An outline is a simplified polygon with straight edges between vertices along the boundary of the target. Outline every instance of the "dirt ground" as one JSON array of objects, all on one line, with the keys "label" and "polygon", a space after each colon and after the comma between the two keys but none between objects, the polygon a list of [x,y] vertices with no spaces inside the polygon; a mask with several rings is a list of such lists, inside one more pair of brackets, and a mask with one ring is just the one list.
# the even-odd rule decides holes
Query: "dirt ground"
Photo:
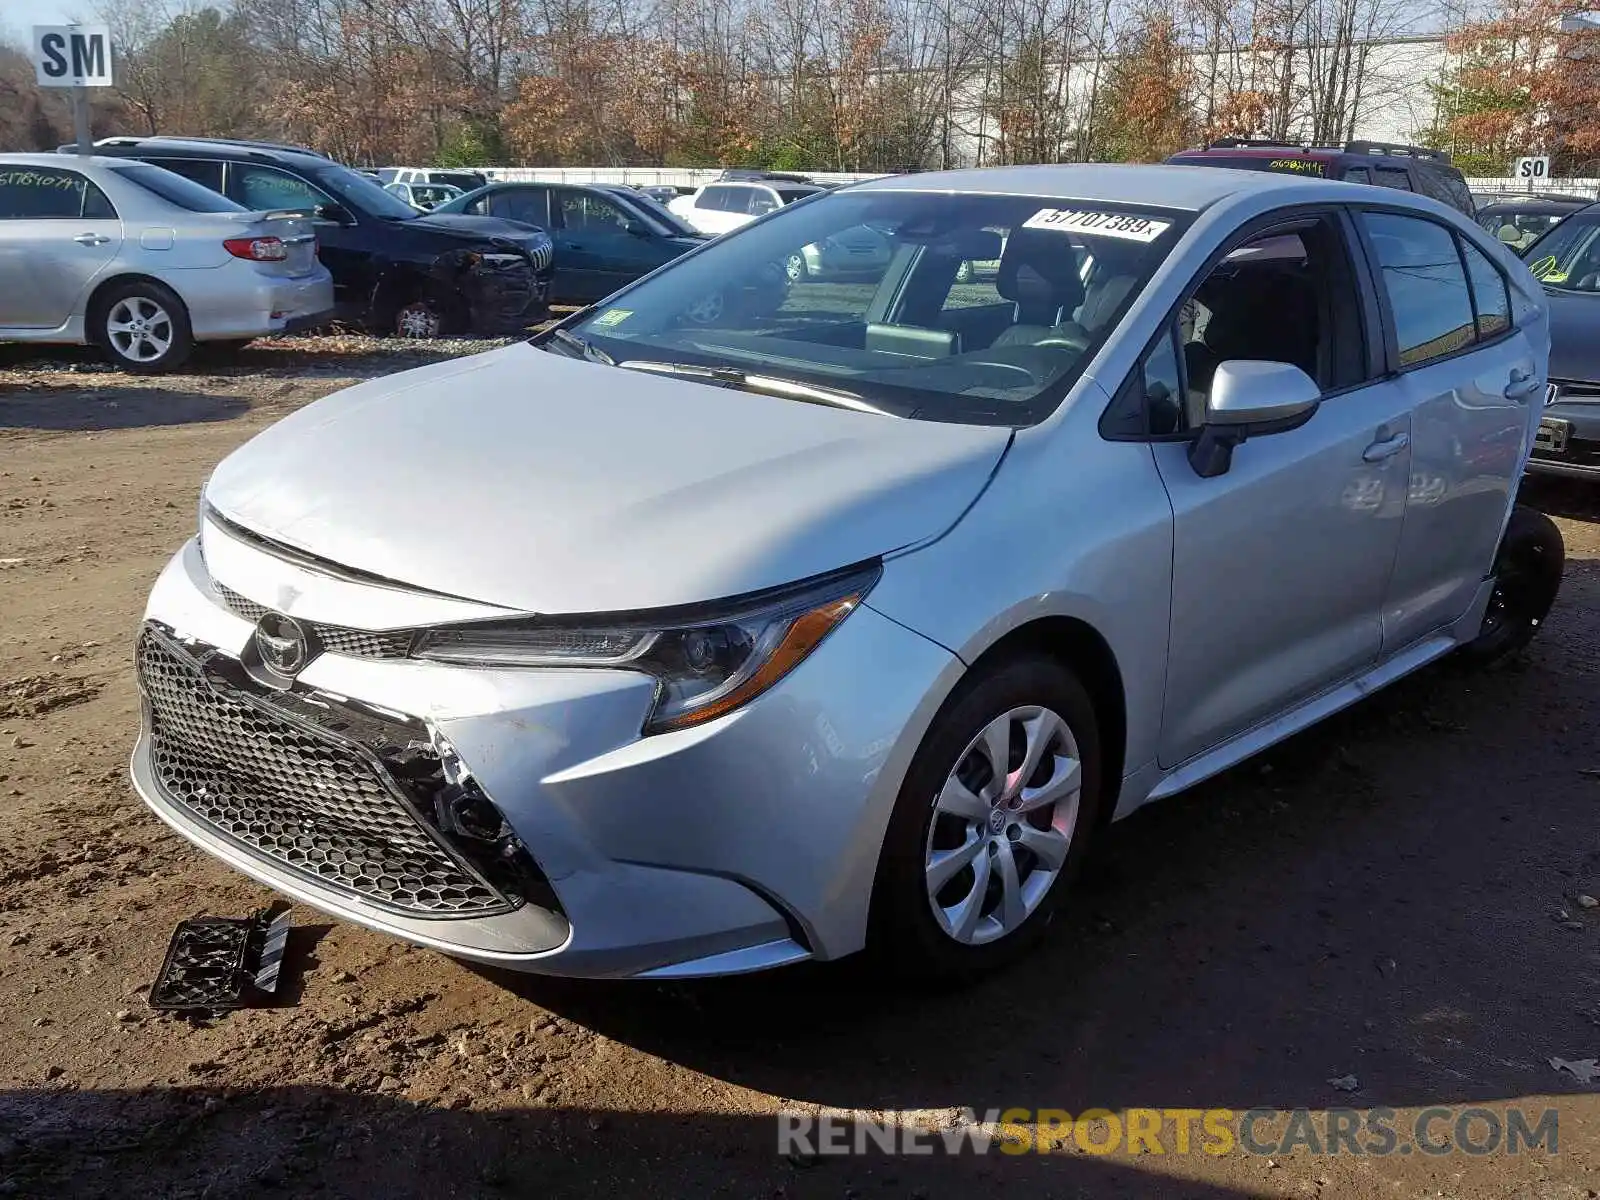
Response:
[{"label": "dirt ground", "polygon": [[[1600,488],[1528,485],[1528,498],[1559,516],[1570,556],[1561,602],[1525,662],[1487,674],[1442,664],[1184,797],[1148,808],[1113,829],[1069,913],[1027,964],[963,992],[921,995],[873,984],[848,964],[697,985],[585,984],[495,975],[296,909],[287,1005],[198,1023],[155,1015],[144,1002],[175,921],[200,914],[245,915],[271,894],[191,849],[144,810],[124,778],[138,710],[129,652],[142,603],[161,564],[193,528],[198,484],[225,452],[291,409],[358,379],[479,346],[426,348],[324,339],[267,344],[159,381],[114,374],[75,351],[0,354],[0,1195],[143,1197],[572,1195],[880,1198],[1038,1194],[1092,1197],[1519,1197],[1560,1200],[1600,1196],[1600,1088],[1549,1062],[1600,1058],[1600,910],[1578,898],[1600,894]],[[777,1110],[919,1111],[934,1125],[1001,1108],[1395,1108],[1406,1116],[1433,1105],[1558,1110],[1558,1152],[1367,1156],[1142,1153],[839,1158],[777,1153]]]}]

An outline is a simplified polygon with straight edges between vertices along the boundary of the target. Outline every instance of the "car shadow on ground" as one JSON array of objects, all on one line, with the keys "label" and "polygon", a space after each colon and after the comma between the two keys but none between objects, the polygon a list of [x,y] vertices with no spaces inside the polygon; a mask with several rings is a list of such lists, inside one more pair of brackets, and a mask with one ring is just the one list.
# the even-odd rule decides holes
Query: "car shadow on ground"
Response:
[{"label": "car shadow on ground", "polygon": [[698,984],[585,983],[493,972],[495,982],[600,1033],[712,1076],[777,1096],[852,1109],[1026,1108],[1423,1106],[1583,1090],[1548,1060],[1594,1055],[1600,1015],[1590,980],[1600,911],[1575,904],[1576,894],[1600,895],[1600,848],[1594,838],[1600,716],[1593,694],[1594,647],[1600,647],[1600,572],[1570,572],[1562,602],[1526,659],[1493,671],[1441,663],[1185,795],[1144,809],[1109,829],[1066,911],[1028,960],[963,990],[936,991],[874,980],[852,961]]},{"label": "car shadow on ground", "polygon": [[0,430],[73,431],[105,431],[223,421],[240,416],[249,411],[250,403],[242,398],[169,388],[93,387],[92,376],[74,377],[71,386],[45,386],[0,390]]},{"label": "car shadow on ground", "polygon": [[195,1086],[119,1091],[31,1089],[0,1092],[0,1182],[7,1194],[97,1197],[246,1197],[313,1194],[334,1197],[421,1197],[588,1196],[657,1197],[762,1196],[782,1200],[968,1197],[1024,1186],[1029,1194],[1149,1200],[1247,1200],[1258,1193],[1216,1184],[1167,1179],[1124,1156],[929,1154],[843,1158],[779,1153],[777,1120],[769,1116],[599,1110],[561,1107],[452,1110],[330,1088],[287,1086],[245,1092]]}]

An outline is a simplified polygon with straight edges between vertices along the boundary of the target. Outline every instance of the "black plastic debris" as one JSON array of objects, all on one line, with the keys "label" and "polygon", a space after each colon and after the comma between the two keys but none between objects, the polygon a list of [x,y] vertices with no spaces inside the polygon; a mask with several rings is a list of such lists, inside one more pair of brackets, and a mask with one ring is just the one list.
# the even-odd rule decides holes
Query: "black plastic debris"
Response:
[{"label": "black plastic debris", "polygon": [[150,1007],[166,1011],[219,1011],[273,1004],[290,927],[287,911],[273,914],[269,909],[248,918],[203,917],[180,922],[174,931],[160,974],[149,992]]}]

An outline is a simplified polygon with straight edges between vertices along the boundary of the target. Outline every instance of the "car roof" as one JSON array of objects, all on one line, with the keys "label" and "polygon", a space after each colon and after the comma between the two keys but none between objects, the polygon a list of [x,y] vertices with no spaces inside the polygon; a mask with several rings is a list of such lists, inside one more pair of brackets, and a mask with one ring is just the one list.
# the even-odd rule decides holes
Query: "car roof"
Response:
[{"label": "car roof", "polygon": [[1282,194],[1287,200],[1308,199],[1305,188],[1339,189],[1340,197],[1350,185],[1269,172],[1244,171],[1232,168],[1181,165],[1065,164],[979,168],[884,177],[849,185],[847,191],[901,191],[1034,196],[1078,201],[1137,204],[1198,212],[1225,198],[1242,194]]},{"label": "car roof", "polygon": [[74,154],[64,154],[56,152],[0,152],[0,164],[19,166],[54,167],[90,167],[100,169],[114,169],[129,166],[131,161],[128,157],[93,155],[85,157]]},{"label": "car roof", "polygon": [[[138,151],[140,155],[154,151],[173,157],[215,158],[233,156],[268,160],[308,168],[319,168],[333,164],[334,160],[305,149],[267,143],[163,136],[105,139],[109,143]],[[134,156],[130,154],[110,156],[118,158]]]}]

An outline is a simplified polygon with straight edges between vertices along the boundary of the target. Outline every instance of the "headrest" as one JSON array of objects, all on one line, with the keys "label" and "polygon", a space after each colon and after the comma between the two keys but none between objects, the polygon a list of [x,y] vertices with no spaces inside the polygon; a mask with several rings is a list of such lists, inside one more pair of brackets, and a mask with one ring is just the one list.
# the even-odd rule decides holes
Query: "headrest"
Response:
[{"label": "headrest", "polygon": [[1006,243],[996,278],[996,289],[1005,299],[1024,304],[1046,302],[1062,308],[1075,308],[1084,301],[1084,291],[1079,273],[1080,264],[1071,239],[1060,231],[1019,228],[1012,231]]}]

